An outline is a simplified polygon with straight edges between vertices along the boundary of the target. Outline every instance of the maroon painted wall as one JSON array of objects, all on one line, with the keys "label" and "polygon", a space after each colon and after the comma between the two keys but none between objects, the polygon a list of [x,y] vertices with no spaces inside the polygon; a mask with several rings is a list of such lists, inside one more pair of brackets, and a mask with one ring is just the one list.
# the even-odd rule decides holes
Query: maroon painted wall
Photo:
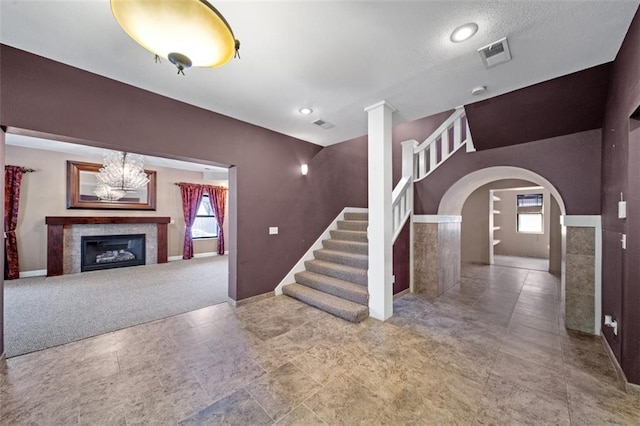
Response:
[{"label": "maroon painted wall", "polygon": [[544,177],[554,185],[562,197],[568,214],[600,214],[600,188],[601,130],[594,130],[550,139],[472,153],[466,153],[463,149],[454,154],[445,164],[437,169],[427,178],[417,183],[415,187],[415,214],[436,214],[440,200],[446,191],[456,182],[469,173],[484,168],[496,166],[511,166],[523,168],[534,172]]},{"label": "maroon painted wall", "polygon": [[410,288],[410,270],[409,266],[410,246],[410,225],[408,221],[404,226],[393,246],[393,273],[394,277],[393,290],[394,295]]},{"label": "maroon painted wall", "polygon": [[[3,298],[4,294],[4,272],[0,277],[0,360],[4,355],[5,351],[4,346],[4,302]],[[0,129],[0,156],[2,164],[4,165],[5,135],[4,129]],[[4,244],[0,244],[0,259],[4,259]],[[4,173],[2,173],[0,178],[1,188],[4,188]],[[0,211],[1,217],[4,217],[4,202],[0,206]],[[2,367],[0,364],[0,370]],[[4,224],[2,224],[3,228]]]},{"label": "maroon painted wall", "polygon": [[[230,179],[231,204],[230,219],[230,233],[236,232],[236,243],[230,246],[230,296],[238,300],[273,290],[324,227],[335,217],[334,211],[347,205],[362,204],[361,200],[352,201],[351,183],[361,188],[361,176],[366,176],[366,157],[352,170],[353,159],[345,159],[343,163],[314,169],[317,154],[321,151],[321,147],[158,95],[25,52],[1,45],[0,81],[2,94],[0,102],[0,124],[14,131],[25,130],[91,145],[180,159],[204,161],[235,166]],[[299,173],[301,163],[309,163],[312,171],[306,178]],[[337,182],[340,173],[357,173],[357,178]],[[279,235],[268,235],[268,226],[279,226]],[[336,147],[326,152],[340,151]]]},{"label": "maroon painted wall", "polygon": [[[640,12],[637,12],[614,62],[604,117],[602,148],[602,209],[603,231],[603,260],[602,301],[603,315],[613,315],[619,322],[619,333],[616,337],[609,328],[603,326],[603,332],[629,380],[640,385],[640,273],[639,269],[640,246],[635,242],[640,239],[640,223],[638,223],[640,190],[638,164],[639,159],[637,140],[630,141],[630,117],[640,104]],[[622,191],[628,201],[628,219],[617,219],[617,205]],[[622,233],[626,234],[629,244],[627,250],[621,250],[620,239]],[[619,259],[613,257],[619,252]]]},{"label": "maroon painted wall", "polygon": [[476,149],[483,150],[506,146],[601,128],[611,67],[608,63],[550,80],[465,106],[470,128],[472,132]]}]

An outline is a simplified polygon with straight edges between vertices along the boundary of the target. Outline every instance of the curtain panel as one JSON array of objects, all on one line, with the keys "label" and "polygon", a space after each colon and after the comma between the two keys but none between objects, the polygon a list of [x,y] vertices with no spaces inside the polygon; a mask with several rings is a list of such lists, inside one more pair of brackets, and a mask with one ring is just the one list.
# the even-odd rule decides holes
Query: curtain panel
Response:
[{"label": "curtain panel", "polygon": [[24,168],[16,166],[7,165],[5,168],[5,201],[4,205],[5,209],[4,214],[5,259],[4,278],[10,280],[19,278],[19,263],[16,230],[18,219],[20,188],[21,182],[24,172]]},{"label": "curtain panel", "polygon": [[193,256],[193,240],[191,234],[192,227],[196,217],[198,209],[204,193],[204,189],[203,185],[184,183],[179,183],[181,194],[183,208],[183,212],[185,224],[185,232],[183,248],[183,259],[191,259]]},{"label": "curtain panel", "polygon": [[223,226],[225,215],[225,211],[227,188],[219,186],[207,186],[205,189],[210,198],[211,204],[213,208],[218,227],[217,253],[222,256],[225,252],[225,244]]}]

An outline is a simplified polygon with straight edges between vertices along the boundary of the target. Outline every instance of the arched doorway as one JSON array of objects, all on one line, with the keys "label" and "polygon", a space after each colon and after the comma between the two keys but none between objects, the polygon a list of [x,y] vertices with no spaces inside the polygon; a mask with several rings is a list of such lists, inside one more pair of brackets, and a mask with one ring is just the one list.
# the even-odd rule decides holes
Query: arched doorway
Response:
[{"label": "arched doorway", "polygon": [[[465,202],[473,192],[484,186],[493,182],[509,180],[527,181],[545,189],[555,200],[562,216],[566,215],[566,209],[564,201],[559,192],[552,183],[542,176],[529,170],[521,168],[509,166],[498,166],[483,169],[470,173],[459,180],[449,188],[442,198],[438,210],[438,215],[461,216]],[[564,296],[565,290],[565,269],[566,247],[566,233],[563,226],[560,233],[560,246],[561,268],[560,267],[562,293]],[[564,312],[564,302],[562,308]]]}]

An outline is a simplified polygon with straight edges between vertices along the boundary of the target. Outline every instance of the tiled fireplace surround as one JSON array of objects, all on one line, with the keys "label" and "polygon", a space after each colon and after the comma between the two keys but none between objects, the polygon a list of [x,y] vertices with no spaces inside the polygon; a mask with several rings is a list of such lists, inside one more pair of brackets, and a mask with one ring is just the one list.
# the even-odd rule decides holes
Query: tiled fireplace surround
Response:
[{"label": "tiled fireplace surround", "polygon": [[146,264],[166,263],[168,259],[167,248],[167,228],[170,218],[166,217],[47,217],[45,221],[48,227],[47,246],[47,276],[77,273],[81,272],[81,236],[88,236],[131,234],[145,234],[146,242]]}]

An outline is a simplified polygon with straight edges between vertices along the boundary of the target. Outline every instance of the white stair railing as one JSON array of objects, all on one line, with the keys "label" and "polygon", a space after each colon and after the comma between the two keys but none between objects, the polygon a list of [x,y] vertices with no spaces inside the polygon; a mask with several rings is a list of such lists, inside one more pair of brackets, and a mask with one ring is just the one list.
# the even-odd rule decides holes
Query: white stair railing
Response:
[{"label": "white stair railing", "polygon": [[459,149],[463,146],[467,146],[467,152],[475,151],[472,141],[464,108],[458,108],[440,127],[421,144],[415,147],[413,158],[413,173],[414,181],[419,181],[423,179],[431,173]]},{"label": "white stair railing", "polygon": [[413,210],[413,183],[424,179],[452,155],[463,146],[466,146],[466,152],[475,152],[464,108],[457,108],[453,114],[421,144],[414,140],[402,142],[402,178],[392,192],[393,242],[395,242],[407,220],[411,217]]},{"label": "white stair railing", "polygon": [[[395,242],[401,231],[403,226],[410,217],[412,210],[412,201],[410,195],[412,194],[413,188],[412,176],[405,176],[400,181],[392,193],[392,208],[393,230],[393,237],[392,241]],[[411,187],[411,193],[407,190]]]}]

